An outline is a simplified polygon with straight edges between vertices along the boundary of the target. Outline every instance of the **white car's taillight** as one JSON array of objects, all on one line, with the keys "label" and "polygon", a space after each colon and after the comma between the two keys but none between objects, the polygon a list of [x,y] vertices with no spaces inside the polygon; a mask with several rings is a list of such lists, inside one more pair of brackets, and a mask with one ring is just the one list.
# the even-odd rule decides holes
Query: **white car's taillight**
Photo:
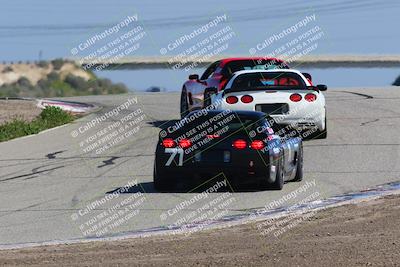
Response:
[{"label": "white car's taillight", "polygon": [[245,95],[241,97],[241,102],[247,104],[247,103],[251,103],[253,101],[253,97],[249,95]]},{"label": "white car's taillight", "polygon": [[296,93],[295,93],[291,95],[290,96],[290,100],[293,102],[297,102],[301,101],[302,97],[300,94]]},{"label": "white car's taillight", "polygon": [[309,102],[312,102],[316,100],[317,98],[317,96],[315,94],[309,93],[305,95],[304,99]]},{"label": "white car's taillight", "polygon": [[229,104],[234,104],[238,102],[238,98],[235,96],[229,96],[224,100]]}]

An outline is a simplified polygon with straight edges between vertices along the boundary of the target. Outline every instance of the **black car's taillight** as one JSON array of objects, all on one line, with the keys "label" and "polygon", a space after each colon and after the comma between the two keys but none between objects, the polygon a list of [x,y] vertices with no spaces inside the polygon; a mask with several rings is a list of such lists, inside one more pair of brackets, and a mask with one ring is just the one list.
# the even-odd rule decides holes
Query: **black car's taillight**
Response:
[{"label": "black car's taillight", "polygon": [[264,148],[265,145],[263,141],[261,140],[253,140],[250,145],[251,148],[256,150],[260,150]]},{"label": "black car's taillight", "polygon": [[188,139],[181,139],[179,142],[179,147],[184,148],[189,148],[192,144],[190,140]]},{"label": "black car's taillight", "polygon": [[233,141],[232,146],[236,149],[240,150],[246,148],[247,146],[247,142],[245,140],[241,139],[236,139],[238,140]]},{"label": "black car's taillight", "polygon": [[172,138],[165,138],[167,139],[163,139],[162,144],[165,148],[171,148],[176,147],[177,144],[176,143]]}]

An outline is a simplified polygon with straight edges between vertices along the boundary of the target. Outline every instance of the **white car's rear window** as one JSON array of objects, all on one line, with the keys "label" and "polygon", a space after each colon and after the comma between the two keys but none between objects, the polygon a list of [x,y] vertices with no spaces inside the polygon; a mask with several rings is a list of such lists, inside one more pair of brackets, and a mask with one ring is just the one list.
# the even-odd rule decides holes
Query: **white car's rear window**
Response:
[{"label": "white car's rear window", "polygon": [[258,89],[263,90],[271,88],[276,89],[306,89],[307,87],[302,77],[296,73],[288,72],[273,72],[269,73],[265,72],[258,72],[254,73],[247,73],[239,75],[233,82],[231,88],[234,91],[239,90],[254,89]]}]

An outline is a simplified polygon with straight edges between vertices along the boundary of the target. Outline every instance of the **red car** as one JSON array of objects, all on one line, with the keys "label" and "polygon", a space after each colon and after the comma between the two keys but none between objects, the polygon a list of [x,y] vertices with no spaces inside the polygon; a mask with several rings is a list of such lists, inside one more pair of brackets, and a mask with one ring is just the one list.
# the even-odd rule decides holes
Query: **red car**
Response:
[{"label": "red car", "polygon": [[204,72],[200,78],[198,74],[189,74],[189,80],[185,82],[182,89],[180,106],[181,116],[184,117],[191,111],[204,108],[204,99],[208,99],[208,95],[212,90],[217,91],[223,90],[228,81],[234,73],[241,70],[260,69],[269,69],[273,68],[288,69],[289,67],[285,61],[276,58],[254,57],[250,57],[248,58],[228,58],[217,61],[211,64]]}]

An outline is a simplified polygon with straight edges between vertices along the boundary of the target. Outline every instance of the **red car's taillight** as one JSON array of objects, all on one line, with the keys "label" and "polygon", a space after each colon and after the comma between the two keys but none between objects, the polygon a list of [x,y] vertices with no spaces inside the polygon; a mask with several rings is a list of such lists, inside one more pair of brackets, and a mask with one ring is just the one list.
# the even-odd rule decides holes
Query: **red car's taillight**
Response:
[{"label": "red car's taillight", "polygon": [[167,138],[162,141],[162,145],[166,148],[172,148],[176,146],[176,142],[171,138]]},{"label": "red car's taillight", "polygon": [[301,101],[302,97],[300,94],[295,93],[295,94],[290,95],[290,100],[293,102],[297,102]]},{"label": "red car's taillight", "polygon": [[234,104],[238,102],[238,98],[235,96],[229,96],[225,99],[228,104]]},{"label": "red car's taillight", "polygon": [[252,144],[250,145],[252,149],[259,150],[263,149],[264,147],[264,142],[260,140],[254,140],[250,143]]},{"label": "red car's taillight", "polygon": [[187,148],[191,146],[192,144],[190,140],[188,139],[181,139],[179,142],[179,147],[183,148]]},{"label": "red car's taillight", "polygon": [[309,93],[305,95],[304,99],[309,102],[312,102],[316,100],[317,98],[317,96],[315,94]]},{"label": "red car's taillight", "polygon": [[253,97],[249,95],[245,95],[241,97],[241,102],[246,103],[251,103],[253,101]]},{"label": "red car's taillight", "polygon": [[244,140],[242,139],[238,139],[234,141],[232,145],[234,148],[238,149],[242,149],[246,148],[247,144],[248,143]]}]

